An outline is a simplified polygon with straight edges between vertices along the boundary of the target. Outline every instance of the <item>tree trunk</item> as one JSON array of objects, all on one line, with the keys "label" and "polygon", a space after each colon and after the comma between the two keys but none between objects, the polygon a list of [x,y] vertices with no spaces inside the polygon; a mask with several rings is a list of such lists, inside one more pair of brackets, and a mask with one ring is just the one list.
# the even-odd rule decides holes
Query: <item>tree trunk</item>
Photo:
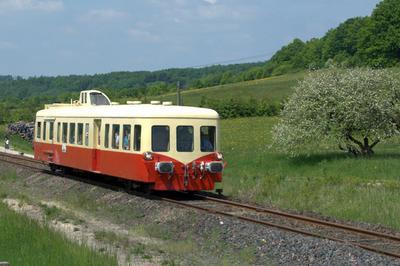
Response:
[{"label": "tree trunk", "polygon": [[370,145],[369,144],[369,139],[366,137],[365,136],[363,146],[361,148],[361,154],[364,156],[369,156],[373,154],[374,153]]},{"label": "tree trunk", "polygon": [[[373,147],[380,142],[377,140],[371,144],[370,145],[368,137],[364,137],[363,142],[359,141],[349,134],[348,136],[347,134],[347,139],[348,143],[346,145],[347,151],[352,154],[356,156],[370,156],[374,154]],[[344,150],[341,146],[340,149]]]}]

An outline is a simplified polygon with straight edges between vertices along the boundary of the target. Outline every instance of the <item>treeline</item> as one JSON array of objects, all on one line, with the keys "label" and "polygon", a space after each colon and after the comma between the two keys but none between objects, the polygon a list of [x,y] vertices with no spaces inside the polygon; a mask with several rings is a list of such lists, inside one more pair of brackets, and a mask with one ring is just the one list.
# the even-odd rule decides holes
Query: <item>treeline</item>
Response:
[{"label": "treeline", "polygon": [[199,68],[193,68],[171,69],[157,71],[121,72],[114,72],[105,74],[85,75],[75,75],[51,77],[34,77],[26,78],[9,76],[0,76],[0,99],[24,99],[36,96],[58,96],[62,94],[91,89],[101,89],[109,94],[110,98],[122,98],[127,97],[134,98],[149,95],[149,96],[158,95],[176,90],[178,80],[183,88],[200,88],[255,79],[263,76],[263,67],[264,63],[245,63],[247,64],[221,65]]},{"label": "treeline", "polygon": [[253,98],[248,99],[236,98],[218,100],[214,99],[209,99],[206,97],[202,97],[200,105],[201,107],[205,107],[213,109],[217,111],[222,119],[243,117],[266,116],[274,116],[278,114],[282,109],[284,103],[277,103],[271,102],[267,100],[257,100]]},{"label": "treeline", "polygon": [[377,5],[371,16],[363,17],[358,17],[350,19],[341,24],[336,28],[329,31],[320,39],[315,38],[305,42],[299,39],[296,39],[288,45],[284,47],[279,51],[266,63],[266,75],[277,75],[294,71],[308,69],[320,69],[333,62],[337,65],[345,67],[366,66],[377,68],[399,66],[400,62],[400,1],[396,0],[384,0]]}]

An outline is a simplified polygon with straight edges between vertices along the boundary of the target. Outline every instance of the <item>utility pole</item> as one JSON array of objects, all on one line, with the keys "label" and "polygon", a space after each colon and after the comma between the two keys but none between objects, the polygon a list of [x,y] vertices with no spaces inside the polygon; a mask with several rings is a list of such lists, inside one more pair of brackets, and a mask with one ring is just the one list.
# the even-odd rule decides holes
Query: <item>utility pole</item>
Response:
[{"label": "utility pole", "polygon": [[179,107],[182,103],[180,102],[182,101],[181,96],[181,90],[180,81],[178,81],[177,84],[177,104]]}]

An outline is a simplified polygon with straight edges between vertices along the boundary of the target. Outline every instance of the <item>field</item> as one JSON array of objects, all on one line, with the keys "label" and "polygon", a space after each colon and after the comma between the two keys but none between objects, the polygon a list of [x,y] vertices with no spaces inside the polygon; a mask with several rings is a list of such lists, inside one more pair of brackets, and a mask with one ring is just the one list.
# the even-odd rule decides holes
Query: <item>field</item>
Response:
[{"label": "field", "polygon": [[270,148],[271,140],[271,129],[278,118],[242,118],[222,121],[222,150],[228,165],[225,172],[223,187],[226,195],[246,200],[298,211],[309,211],[339,218],[384,225],[396,229],[400,229],[400,163],[400,139],[377,145],[375,155],[370,158],[355,158],[334,150],[326,149],[310,155],[294,159],[289,159]]},{"label": "field", "polygon": [[[279,102],[286,97],[292,92],[293,87],[299,80],[303,78],[304,74],[302,71],[301,73],[291,74],[267,78],[259,80],[250,81],[224,85],[220,86],[198,89],[183,91],[182,94],[184,105],[197,106],[200,104],[202,97],[210,99],[225,100],[223,99],[239,98],[248,99],[250,98],[267,100],[271,102]],[[159,96],[151,97],[151,99],[176,102],[176,93]]]},{"label": "field", "polygon": [[13,265],[117,265],[116,260],[108,256],[99,254],[83,246],[70,242],[60,235],[40,225],[26,217],[9,210],[3,203],[0,203],[0,261],[6,261]]},{"label": "field", "polygon": [[[388,142],[379,144],[376,148],[376,154],[370,158],[355,158],[334,149],[325,149],[307,156],[291,159],[279,154],[271,148],[271,129],[279,118],[258,117],[221,120],[222,134],[222,150],[228,165],[226,169],[222,186],[226,195],[253,202],[300,211],[309,211],[339,218],[385,225],[392,228],[400,229],[400,171],[400,139],[395,139]],[[24,147],[29,151],[30,146],[15,136],[14,146]]]}]

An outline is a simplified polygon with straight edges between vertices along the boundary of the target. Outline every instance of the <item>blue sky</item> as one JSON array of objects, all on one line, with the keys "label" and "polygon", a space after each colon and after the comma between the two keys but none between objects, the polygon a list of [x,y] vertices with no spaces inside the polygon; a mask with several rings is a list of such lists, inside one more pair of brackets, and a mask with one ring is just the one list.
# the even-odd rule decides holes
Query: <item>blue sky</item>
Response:
[{"label": "blue sky", "polygon": [[369,15],[379,0],[219,0],[115,0],[111,1],[97,0],[78,1],[74,0],[0,0],[0,74],[7,74],[27,76],[105,73],[113,71],[157,70],[166,68],[198,66],[261,55],[259,57],[235,62],[266,60],[278,49],[295,38],[307,40],[313,37],[321,37],[326,31],[351,17]]}]

